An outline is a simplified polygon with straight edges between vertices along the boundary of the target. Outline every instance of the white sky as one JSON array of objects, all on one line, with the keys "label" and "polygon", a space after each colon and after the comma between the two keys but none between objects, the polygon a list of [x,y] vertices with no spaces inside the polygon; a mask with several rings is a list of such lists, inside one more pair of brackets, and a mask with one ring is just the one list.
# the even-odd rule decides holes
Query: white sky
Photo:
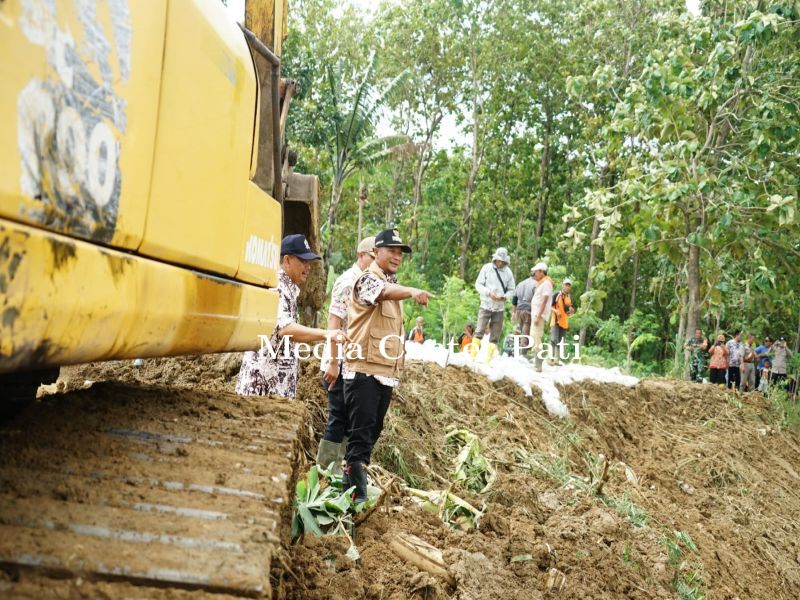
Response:
[{"label": "white sky", "polygon": [[[454,116],[448,115],[443,120],[438,138],[434,144],[437,148],[444,149],[451,148],[456,145],[464,145],[468,140],[468,135],[459,130]],[[244,22],[244,12],[245,0],[227,0],[227,10],[237,22]],[[374,0],[345,0],[358,7],[361,12],[372,14],[377,9],[378,3]],[[378,135],[389,135],[394,133],[388,115],[384,115],[378,124],[377,131]],[[693,15],[700,15],[700,0],[686,0],[686,10]]]}]

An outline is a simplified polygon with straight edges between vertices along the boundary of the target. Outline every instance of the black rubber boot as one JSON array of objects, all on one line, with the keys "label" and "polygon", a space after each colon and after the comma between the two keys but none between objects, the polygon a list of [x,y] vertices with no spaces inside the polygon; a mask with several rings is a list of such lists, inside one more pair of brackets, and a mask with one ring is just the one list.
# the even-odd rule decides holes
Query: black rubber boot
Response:
[{"label": "black rubber boot", "polygon": [[346,492],[352,485],[350,479],[350,467],[346,466],[343,471],[342,476],[342,493]]},{"label": "black rubber boot", "polygon": [[354,502],[358,503],[367,501],[367,475],[364,463],[354,463],[348,466],[349,473],[350,485],[355,485],[355,491],[353,497]]}]

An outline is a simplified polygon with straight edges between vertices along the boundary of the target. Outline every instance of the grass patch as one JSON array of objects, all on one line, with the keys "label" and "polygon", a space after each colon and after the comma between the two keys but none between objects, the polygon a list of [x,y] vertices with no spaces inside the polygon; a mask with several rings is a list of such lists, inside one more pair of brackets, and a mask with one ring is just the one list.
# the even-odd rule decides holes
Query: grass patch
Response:
[{"label": "grass patch", "polygon": [[384,443],[378,444],[375,449],[374,460],[382,465],[388,470],[394,473],[400,477],[410,486],[415,488],[420,486],[420,481],[412,471],[400,448],[396,445],[385,440]]},{"label": "grass patch", "polygon": [[667,551],[670,564],[676,569],[676,576],[673,582],[676,593],[681,600],[705,600],[706,596],[705,588],[700,565],[691,559],[691,555],[699,553],[697,547],[688,533],[681,531],[675,531],[670,535],[664,535],[661,541]]},{"label": "grass patch", "polygon": [[796,431],[800,431],[800,402],[792,400],[783,387],[775,386],[770,386],[768,396],[771,406],[771,413],[776,425]]},{"label": "grass patch", "polygon": [[628,518],[632,525],[638,528],[648,527],[649,523],[649,514],[645,509],[637,505],[631,501],[629,494],[625,493],[622,497],[616,496],[601,496],[601,501],[608,506],[615,508],[621,514]]}]

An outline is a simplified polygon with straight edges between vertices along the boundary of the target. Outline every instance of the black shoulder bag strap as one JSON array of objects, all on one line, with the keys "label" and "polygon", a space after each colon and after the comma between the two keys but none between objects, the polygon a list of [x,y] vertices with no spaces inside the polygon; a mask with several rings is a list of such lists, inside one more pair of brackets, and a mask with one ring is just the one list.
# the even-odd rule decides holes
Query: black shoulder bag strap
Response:
[{"label": "black shoulder bag strap", "polygon": [[508,290],[504,282],[503,281],[499,271],[496,266],[494,267],[493,267],[497,277],[501,285],[504,294],[506,294]]}]

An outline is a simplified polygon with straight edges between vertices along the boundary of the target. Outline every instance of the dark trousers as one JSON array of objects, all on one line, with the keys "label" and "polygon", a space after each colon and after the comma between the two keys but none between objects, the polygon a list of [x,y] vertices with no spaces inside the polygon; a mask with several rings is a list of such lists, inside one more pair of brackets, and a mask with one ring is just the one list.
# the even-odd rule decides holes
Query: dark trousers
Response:
[{"label": "dark trousers", "polygon": [[[348,432],[348,417],[345,405],[344,392],[344,383],[341,372],[334,385],[333,389],[328,390],[328,418],[326,428],[323,439],[336,443],[341,443]],[[322,383],[327,391],[328,385],[323,378]]]},{"label": "dark trousers", "polygon": [[777,373],[773,372],[771,376],[770,382],[771,386],[780,387],[785,387],[786,373]]},{"label": "dark trousers", "polygon": [[384,419],[390,403],[393,387],[380,384],[375,377],[361,373],[356,373],[354,378],[345,380],[344,385],[344,393],[345,403],[348,415],[350,432],[346,456],[346,461],[348,465],[359,463],[369,464],[372,450],[383,428]]},{"label": "dark trousers", "polygon": [[720,384],[724,385],[726,383],[725,378],[726,369],[722,368],[710,368],[710,382],[713,384]]},{"label": "dark trousers", "polygon": [[728,388],[735,388],[737,391],[740,387],[741,381],[741,376],[740,367],[736,366],[728,366]]},{"label": "dark trousers", "polygon": [[756,362],[755,375],[755,390],[759,390],[761,378],[761,371],[763,367],[758,365]]}]

